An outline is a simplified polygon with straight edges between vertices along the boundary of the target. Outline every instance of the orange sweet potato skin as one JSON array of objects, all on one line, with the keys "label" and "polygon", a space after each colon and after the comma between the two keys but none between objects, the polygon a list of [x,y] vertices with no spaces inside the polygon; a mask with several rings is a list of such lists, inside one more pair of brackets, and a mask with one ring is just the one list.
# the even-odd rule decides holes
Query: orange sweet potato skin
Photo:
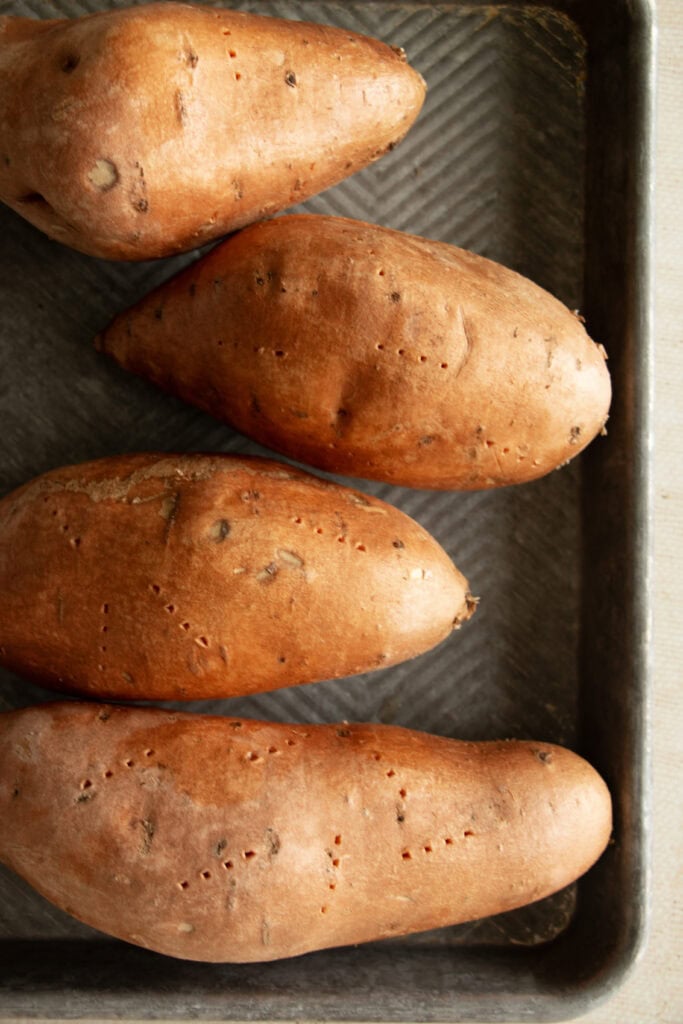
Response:
[{"label": "orange sweet potato skin", "polygon": [[385,667],[418,654],[443,640],[474,608],[466,582],[438,543],[412,519],[381,501],[268,460],[220,455],[146,455],[117,457],[51,471],[0,501],[0,661],[15,671],[64,691],[118,699],[187,699],[234,696]]},{"label": "orange sweet potato skin", "polygon": [[603,352],[588,336],[580,320],[551,295],[514,272],[469,252],[373,225],[325,216],[287,216],[247,228],[121,315],[96,341],[124,367],[144,376],[277,451],[320,469],[414,487],[470,490],[524,482],[542,476],[579,453],[604,426],[610,402],[610,382]]},{"label": "orange sweet potato skin", "polygon": [[77,19],[42,22],[24,18],[0,17],[0,199],[51,237],[91,255],[112,259],[143,260],[192,248],[325,189],[384,154],[404,136],[421,109],[426,87],[400,50],[344,30],[195,5],[163,2],[95,14]]},{"label": "orange sweet potato skin", "polygon": [[559,890],[587,870],[602,853],[612,829],[610,797],[601,777],[580,757],[558,746],[519,741],[468,743],[381,725],[299,726],[197,716],[152,709],[58,703],[0,715],[0,859],[54,903],[85,922],[122,939],[175,957],[209,961],[264,961],[457,923],[511,909]]}]

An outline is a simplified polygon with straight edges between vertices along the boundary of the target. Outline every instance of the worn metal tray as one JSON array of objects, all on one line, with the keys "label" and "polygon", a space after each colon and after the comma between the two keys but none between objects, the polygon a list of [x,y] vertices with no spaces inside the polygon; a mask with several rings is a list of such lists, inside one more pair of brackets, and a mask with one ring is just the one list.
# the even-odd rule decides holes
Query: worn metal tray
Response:
[{"label": "worn metal tray", "polygon": [[[262,967],[180,963],[107,939],[52,908],[7,870],[0,870],[0,1017],[53,1017],[442,1021],[560,1020],[573,1017],[613,991],[642,946],[647,898],[647,711],[649,574],[650,224],[653,16],[649,0],[560,0],[496,3],[386,0],[247,0],[242,9],[342,25],[404,46],[429,83],[429,98],[417,125],[392,155],[306,205],[309,210],[354,216],[473,248],[526,274],[587,315],[590,333],[608,349],[615,395],[607,439],[599,439],[573,464],[534,484],[482,494],[444,494],[357,483],[406,510],[434,534],[468,575],[482,602],[473,622],[435,651],[386,672],[238,700],[189,705],[192,710],[291,720],[380,720],[466,738],[531,737],[567,744],[583,753],[606,777],[615,801],[614,841],[598,865],[579,884],[529,908],[477,923],[358,948],[332,950]],[[127,450],[189,450],[264,451],[205,416],[122,372],[92,350],[91,339],[112,315],[194,256],[140,265],[109,265],[61,248],[2,207],[0,214],[0,494],[52,467]],[[116,0],[0,0],[0,12],[53,18],[122,5]],[[54,695],[0,672],[0,709],[52,699]]]}]

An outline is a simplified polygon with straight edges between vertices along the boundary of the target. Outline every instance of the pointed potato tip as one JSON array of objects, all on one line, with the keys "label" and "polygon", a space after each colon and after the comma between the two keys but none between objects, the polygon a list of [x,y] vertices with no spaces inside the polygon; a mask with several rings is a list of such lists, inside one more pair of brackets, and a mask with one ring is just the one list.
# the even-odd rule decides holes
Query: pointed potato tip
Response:
[{"label": "pointed potato tip", "polygon": [[467,621],[473,616],[480,601],[480,598],[473,595],[467,590],[463,606],[453,620],[453,630],[460,629],[463,623]]}]

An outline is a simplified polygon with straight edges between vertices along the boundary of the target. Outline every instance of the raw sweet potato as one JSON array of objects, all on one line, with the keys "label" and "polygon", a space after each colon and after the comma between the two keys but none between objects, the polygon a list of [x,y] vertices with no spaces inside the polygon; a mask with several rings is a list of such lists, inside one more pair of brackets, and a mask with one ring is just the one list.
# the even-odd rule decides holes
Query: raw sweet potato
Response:
[{"label": "raw sweet potato", "polygon": [[299,726],[190,715],[159,710],[71,703],[47,705],[0,715],[0,859],[60,908],[115,937],[177,957],[210,961],[264,961],[471,920],[517,907],[557,891],[585,872],[602,853],[611,830],[611,800],[602,779],[584,760],[562,747],[533,742],[461,742],[391,726],[356,724]]},{"label": "raw sweet potato", "polygon": [[610,401],[610,382],[602,349],[591,341],[578,317],[545,291],[514,272],[471,253],[373,225],[324,216],[288,216],[247,228],[119,316],[96,343],[122,365],[228,422],[247,435],[298,460],[329,471],[416,487],[470,490],[523,482],[541,476],[579,453],[604,426]]},{"label": "raw sweet potato", "polygon": [[465,581],[438,543],[411,518],[379,500],[267,460],[229,456],[166,456],[146,454],[110,458],[45,474],[0,501],[0,662],[53,688],[102,697],[133,699],[187,699],[230,696],[362,672],[413,657],[444,639],[475,607]]},{"label": "raw sweet potato", "polygon": [[321,191],[386,153],[404,136],[421,109],[425,90],[423,79],[407,64],[403,51],[345,30],[189,4],[162,2],[105,12],[72,20],[39,21],[5,16],[0,21],[0,199],[51,237],[91,255],[115,259],[144,259],[189,249]]}]

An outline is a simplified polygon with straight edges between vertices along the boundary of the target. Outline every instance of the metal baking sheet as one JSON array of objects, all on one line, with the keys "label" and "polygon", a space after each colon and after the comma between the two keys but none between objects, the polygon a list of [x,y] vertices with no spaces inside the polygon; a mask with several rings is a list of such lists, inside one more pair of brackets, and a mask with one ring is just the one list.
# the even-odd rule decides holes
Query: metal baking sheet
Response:
[{"label": "metal baking sheet", "polygon": [[[578,884],[530,907],[476,923],[367,946],[321,952],[274,964],[237,966],[177,962],[109,939],[52,908],[8,871],[0,868],[0,1017],[446,1021],[567,1020],[612,992],[642,946],[647,898],[647,710],[649,595],[650,224],[653,15],[648,0],[550,0],[546,3],[406,2],[399,0],[246,0],[231,7],[343,26],[403,46],[430,86],[423,114],[404,142],[380,162],[304,205],[310,211],[347,215],[458,244],[515,268],[585,314],[590,332],[608,350],[615,394],[607,439],[599,439],[574,463],[533,484],[483,494],[445,494],[354,482],[408,512],[433,533],[469,578],[482,603],[474,620],[434,652],[384,672],[235,700],[184,705],[194,711],[300,721],[375,720],[466,738],[529,737],[566,744],[584,754],[606,777],[615,801],[615,839],[598,865]],[[52,243],[4,207],[0,212],[0,495],[51,467],[133,450],[266,452],[215,421],[119,370],[91,348],[92,337],[117,312],[197,255],[138,265],[100,262]],[[0,13],[48,18],[128,5],[114,0],[0,0]],[[54,695],[0,671],[0,710],[52,699]]]}]

